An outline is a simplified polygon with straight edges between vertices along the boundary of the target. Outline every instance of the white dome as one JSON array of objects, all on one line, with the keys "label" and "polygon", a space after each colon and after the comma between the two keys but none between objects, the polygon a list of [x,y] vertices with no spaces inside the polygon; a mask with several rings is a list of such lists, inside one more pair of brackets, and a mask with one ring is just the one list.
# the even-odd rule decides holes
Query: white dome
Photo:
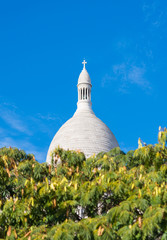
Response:
[{"label": "white dome", "polygon": [[91,80],[89,75],[85,67],[84,67],[80,74],[78,81],[78,85],[82,83],[86,83],[91,85]]},{"label": "white dome", "polygon": [[117,141],[115,137],[108,127],[98,118],[94,115],[93,111],[85,110],[80,111],[76,111],[73,117],[66,122],[59,130],[56,134],[51,143],[48,153],[47,158],[47,162],[50,163],[51,159],[50,153],[57,147],[59,146],[64,149],[75,150],[79,150],[84,153],[87,158],[94,154],[97,154],[102,151],[107,152],[113,148],[119,146]]},{"label": "white dome", "polygon": [[108,127],[98,118],[95,115],[92,109],[91,94],[91,87],[92,87],[90,78],[85,66],[86,63],[84,59],[84,66],[78,80],[78,98],[77,109],[73,117],[68,120],[59,130],[54,137],[50,145],[47,156],[47,162],[50,163],[51,161],[51,154],[56,147],[60,147],[66,150],[79,150],[85,154],[86,158],[90,157],[91,155],[95,154],[95,155],[102,151],[107,152],[113,148],[119,146],[117,141],[115,137]]}]

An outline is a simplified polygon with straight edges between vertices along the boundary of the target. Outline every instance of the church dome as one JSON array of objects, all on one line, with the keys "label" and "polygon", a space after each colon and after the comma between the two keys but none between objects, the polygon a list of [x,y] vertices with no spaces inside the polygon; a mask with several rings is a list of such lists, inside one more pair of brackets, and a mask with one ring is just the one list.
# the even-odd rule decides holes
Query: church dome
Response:
[{"label": "church dome", "polygon": [[90,77],[85,67],[84,67],[80,74],[78,81],[78,85],[82,83],[87,83],[91,85],[91,82]]},{"label": "church dome", "polygon": [[72,118],[69,119],[59,130],[54,137],[50,145],[47,156],[47,162],[50,163],[51,161],[51,154],[56,147],[60,147],[66,150],[78,150],[84,153],[87,158],[94,154],[97,154],[102,151],[107,152],[113,148],[119,146],[117,141],[115,137],[108,127],[100,119],[96,117],[92,109],[91,96],[91,87],[92,87],[90,78],[88,73],[85,67],[86,62],[84,60],[84,66],[78,80],[78,98],[77,109]]}]

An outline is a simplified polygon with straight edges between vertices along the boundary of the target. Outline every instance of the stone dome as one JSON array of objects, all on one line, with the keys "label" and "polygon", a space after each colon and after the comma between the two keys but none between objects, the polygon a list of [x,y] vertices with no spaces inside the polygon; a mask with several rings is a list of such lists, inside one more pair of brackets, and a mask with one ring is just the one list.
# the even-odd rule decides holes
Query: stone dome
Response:
[{"label": "stone dome", "polygon": [[91,85],[91,82],[90,77],[86,69],[87,68],[83,68],[83,69],[80,74],[78,81],[78,85],[82,83],[87,83]]},{"label": "stone dome", "polygon": [[75,150],[79,150],[84,153],[87,158],[94,154],[97,154],[102,151],[107,152],[113,148],[119,146],[117,141],[115,137],[111,131],[100,119],[96,117],[92,109],[91,96],[91,87],[92,87],[90,78],[88,73],[85,67],[86,62],[84,61],[84,67],[79,77],[78,83],[77,88],[78,86],[78,98],[77,109],[72,118],[69,119],[58,131],[54,137],[50,145],[47,156],[47,162],[50,163],[51,161],[51,154],[54,149],[59,146],[64,149]]}]

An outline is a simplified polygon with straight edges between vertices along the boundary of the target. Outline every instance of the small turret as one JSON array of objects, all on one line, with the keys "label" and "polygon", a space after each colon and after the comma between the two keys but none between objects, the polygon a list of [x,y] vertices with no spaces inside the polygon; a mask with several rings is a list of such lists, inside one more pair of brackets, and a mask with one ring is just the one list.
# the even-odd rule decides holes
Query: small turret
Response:
[{"label": "small turret", "polygon": [[91,109],[92,104],[91,99],[91,90],[92,86],[90,77],[86,69],[85,64],[87,64],[87,62],[85,60],[82,62],[83,66],[83,70],[82,70],[78,79],[78,85],[77,83],[78,91],[78,101],[77,106],[78,110],[83,109]]}]

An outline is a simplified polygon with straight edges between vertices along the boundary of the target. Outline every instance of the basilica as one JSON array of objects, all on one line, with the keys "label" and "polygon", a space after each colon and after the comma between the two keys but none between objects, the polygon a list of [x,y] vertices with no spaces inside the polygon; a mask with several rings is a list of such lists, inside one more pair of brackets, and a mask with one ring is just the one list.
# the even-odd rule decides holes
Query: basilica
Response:
[{"label": "basilica", "polygon": [[92,109],[91,94],[91,90],[92,86],[90,77],[85,67],[86,63],[84,59],[83,64],[83,68],[79,76],[77,85],[78,91],[78,96],[77,109],[72,118],[69,119],[58,131],[55,135],[50,145],[47,155],[47,163],[51,163],[51,154],[55,148],[59,146],[64,149],[74,150],[83,152],[87,158],[94,154],[97,154],[102,151],[107,152],[113,148],[119,146],[117,141],[115,137],[109,128],[98,118],[97,118]]}]

